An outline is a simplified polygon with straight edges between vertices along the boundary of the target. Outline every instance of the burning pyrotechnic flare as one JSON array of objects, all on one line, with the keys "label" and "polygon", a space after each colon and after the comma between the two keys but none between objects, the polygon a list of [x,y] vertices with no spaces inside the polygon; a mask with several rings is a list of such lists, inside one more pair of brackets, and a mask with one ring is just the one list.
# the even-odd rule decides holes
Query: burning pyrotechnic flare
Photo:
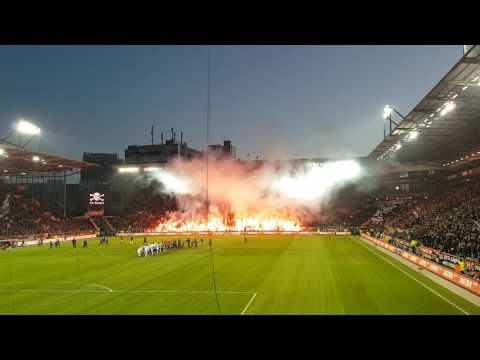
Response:
[{"label": "burning pyrotechnic flare", "polygon": [[355,161],[339,161],[322,164],[312,163],[298,170],[280,169],[267,165],[252,168],[250,165],[229,160],[220,160],[210,167],[208,188],[210,208],[207,222],[205,199],[206,191],[205,164],[202,160],[182,161],[178,160],[166,168],[151,168],[145,169],[149,177],[162,183],[164,187],[163,191],[175,194],[179,210],[171,213],[159,221],[157,231],[299,231],[303,222],[320,208],[321,203],[329,197],[332,192],[360,175],[360,167]]}]

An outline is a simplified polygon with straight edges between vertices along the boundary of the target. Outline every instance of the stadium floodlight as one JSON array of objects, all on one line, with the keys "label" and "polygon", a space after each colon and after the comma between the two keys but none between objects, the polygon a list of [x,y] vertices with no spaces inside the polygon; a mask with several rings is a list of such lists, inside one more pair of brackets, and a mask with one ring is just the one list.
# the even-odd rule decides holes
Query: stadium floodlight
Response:
[{"label": "stadium floodlight", "polygon": [[393,110],[393,108],[392,108],[388,105],[386,105],[383,110],[383,118],[386,119],[390,116]]},{"label": "stadium floodlight", "polygon": [[41,129],[33,124],[29,122],[24,120],[20,120],[18,123],[16,128],[17,132],[30,135],[40,135],[41,131]]},{"label": "stadium floodlight", "polygon": [[121,167],[117,170],[121,173],[134,173],[139,172],[139,168],[137,167]]},{"label": "stadium floodlight", "polygon": [[146,172],[155,172],[160,170],[160,168],[158,167],[147,167],[143,169]]},{"label": "stadium floodlight", "polygon": [[455,103],[451,102],[447,102],[442,110],[441,109],[440,115],[443,116],[454,109],[456,107]]},{"label": "stadium floodlight", "polygon": [[37,156],[33,156],[32,159],[35,163],[36,162],[40,161],[40,158]]},{"label": "stadium floodlight", "polygon": [[411,131],[408,136],[409,141],[410,140],[413,140],[418,137],[419,134],[418,131]]}]

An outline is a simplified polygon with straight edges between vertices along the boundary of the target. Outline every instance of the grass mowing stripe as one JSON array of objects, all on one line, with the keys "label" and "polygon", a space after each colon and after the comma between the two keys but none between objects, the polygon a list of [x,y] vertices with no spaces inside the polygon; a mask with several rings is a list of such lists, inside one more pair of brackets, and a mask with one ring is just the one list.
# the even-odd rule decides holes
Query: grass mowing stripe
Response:
[{"label": "grass mowing stripe", "polygon": [[393,266],[400,271],[433,293],[448,303],[453,306],[458,310],[462,312],[467,315],[471,315],[469,313],[457,305],[440,294],[407,272],[392,262],[388,259],[371,249],[364,244],[356,240],[360,244],[366,249],[382,259],[386,262]]}]

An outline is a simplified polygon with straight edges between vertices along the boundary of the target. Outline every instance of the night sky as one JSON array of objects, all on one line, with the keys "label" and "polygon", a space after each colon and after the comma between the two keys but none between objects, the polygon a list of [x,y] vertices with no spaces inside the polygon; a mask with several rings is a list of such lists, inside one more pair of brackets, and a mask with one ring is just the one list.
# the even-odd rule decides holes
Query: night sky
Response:
[{"label": "night sky", "polygon": [[[367,155],[381,140],[383,132],[382,108],[388,103],[406,115],[445,74],[462,55],[462,45],[454,46],[211,46],[211,143],[219,143],[230,138],[237,147],[237,155],[243,159],[247,153],[262,158],[298,158]],[[206,148],[207,46],[0,46],[0,136],[6,136],[17,117],[29,119],[43,129],[41,140],[33,142],[32,149],[81,160],[82,152],[118,152],[121,158],[127,145],[150,143],[150,127],[155,124],[155,142],[160,142],[160,130],[169,135],[171,127],[184,132],[184,139],[191,146],[200,150]]]}]

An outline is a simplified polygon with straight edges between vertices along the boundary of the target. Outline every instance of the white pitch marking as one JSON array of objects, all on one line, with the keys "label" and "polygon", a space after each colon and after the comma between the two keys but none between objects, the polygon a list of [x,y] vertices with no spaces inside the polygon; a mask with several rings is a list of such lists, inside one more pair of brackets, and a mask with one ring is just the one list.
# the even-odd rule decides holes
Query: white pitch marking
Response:
[{"label": "white pitch marking", "polygon": [[99,287],[105,289],[109,292],[113,292],[113,289],[109,288],[109,287],[94,283],[90,283],[72,282],[57,282],[60,283],[69,284],[86,285],[90,286]]},{"label": "white pitch marking", "polygon": [[[109,290],[105,291],[95,290],[62,290],[40,289],[14,289],[15,292],[19,292],[48,293],[206,293],[204,294],[214,293],[214,290],[113,290],[109,288],[103,287]],[[256,294],[249,291],[230,291],[217,291],[217,293],[226,294]],[[0,289],[0,291],[12,291],[9,289]]]},{"label": "white pitch marking", "polygon": [[403,273],[420,284],[433,293],[460,311],[467,315],[471,315],[468,312],[461,308],[459,306],[447,299],[443,296],[422,282],[411,275],[395,264],[390,261],[386,258],[380,255],[369,248],[365,245],[363,243],[359,242],[359,244],[363,246],[365,248],[396,268]]},{"label": "white pitch marking", "polygon": [[[39,283],[70,284],[87,285],[99,287],[104,289],[107,291],[93,290],[61,290],[39,289],[14,289],[14,292],[35,293],[123,293],[127,294],[132,293],[198,293],[214,293],[214,290],[114,290],[108,287],[98,284],[87,283],[71,282],[36,282]],[[242,311],[240,315],[244,315],[254,300],[257,295],[257,292],[245,291],[226,290],[224,291],[217,291],[217,293],[224,294],[252,294],[252,296],[247,304]],[[0,292],[11,291],[11,289],[0,289]],[[25,283],[34,283],[32,282],[22,282]]]},{"label": "white pitch marking", "polygon": [[[40,284],[67,284],[80,285],[84,285],[102,288],[108,291],[109,292],[113,292],[113,289],[103,285],[93,283],[75,282],[62,282],[40,281],[14,281],[13,284],[31,284],[35,283]],[[76,292],[83,291],[81,290],[58,290],[59,292],[64,291],[68,292],[72,291]],[[57,290],[47,290],[50,292],[57,291]],[[100,292],[100,291],[89,291],[92,292]],[[2,282],[1,284],[6,284],[6,282]],[[20,291],[15,289],[14,289],[14,291]],[[43,291],[44,290],[38,289],[39,290]],[[34,291],[38,291],[36,290],[31,290]],[[105,292],[106,291],[102,291],[101,292]],[[85,291],[88,292],[88,290]]]},{"label": "white pitch marking", "polygon": [[245,315],[246,312],[250,306],[257,295],[257,292],[255,292],[248,303],[247,304],[243,310],[240,315]]}]

